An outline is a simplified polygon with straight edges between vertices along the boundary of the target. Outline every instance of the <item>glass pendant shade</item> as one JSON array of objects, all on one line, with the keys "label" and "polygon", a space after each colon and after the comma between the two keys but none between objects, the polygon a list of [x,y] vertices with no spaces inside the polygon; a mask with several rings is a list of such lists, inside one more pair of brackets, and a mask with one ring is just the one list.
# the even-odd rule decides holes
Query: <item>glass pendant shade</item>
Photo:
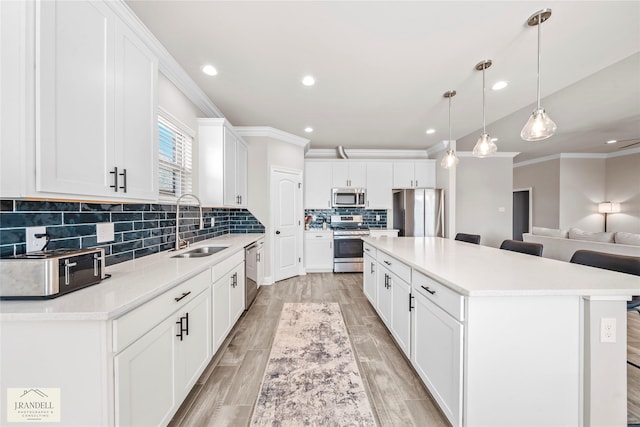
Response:
[{"label": "glass pendant shade", "polygon": [[539,108],[534,111],[521,131],[521,138],[527,141],[539,141],[548,138],[554,134],[556,130],[556,123],[548,116],[543,108]]},{"label": "glass pendant shade", "polygon": [[497,152],[497,145],[492,141],[490,137],[487,133],[483,133],[478,140],[473,150],[473,155],[480,158],[489,156]]},{"label": "glass pendant shade", "polygon": [[549,19],[551,15],[551,9],[542,9],[529,17],[527,21],[527,26],[537,26],[537,37],[538,41],[537,56],[537,107],[527,121],[521,132],[521,138],[526,141],[538,141],[546,139],[552,136],[556,130],[556,125],[541,106],[541,80],[540,76],[541,48],[541,29],[542,23]]},{"label": "glass pendant shade", "polygon": [[448,169],[455,166],[459,164],[459,159],[456,155],[454,151],[452,149],[448,149],[444,157],[442,158],[441,162],[441,166],[446,169]]}]

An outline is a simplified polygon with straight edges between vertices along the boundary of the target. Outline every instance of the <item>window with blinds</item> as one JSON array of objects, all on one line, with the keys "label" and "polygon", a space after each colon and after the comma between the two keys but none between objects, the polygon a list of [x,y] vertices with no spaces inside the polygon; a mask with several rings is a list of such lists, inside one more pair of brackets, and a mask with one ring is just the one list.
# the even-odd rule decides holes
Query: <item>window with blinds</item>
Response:
[{"label": "window with blinds", "polygon": [[160,113],[158,117],[159,151],[159,165],[158,169],[159,181],[159,194],[165,196],[174,197],[178,197],[183,194],[192,192],[192,144],[193,138],[187,132],[182,129],[167,115]]}]

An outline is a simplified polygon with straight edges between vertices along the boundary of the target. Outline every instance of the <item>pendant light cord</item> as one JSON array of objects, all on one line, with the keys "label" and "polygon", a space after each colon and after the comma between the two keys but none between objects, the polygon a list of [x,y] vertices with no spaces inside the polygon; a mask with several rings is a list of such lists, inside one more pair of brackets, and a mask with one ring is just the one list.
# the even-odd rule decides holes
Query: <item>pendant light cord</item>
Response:
[{"label": "pendant light cord", "polygon": [[537,76],[537,110],[541,109],[540,100],[541,96],[540,79],[540,75],[541,65],[540,67],[541,59],[541,28],[543,15],[541,13],[538,17],[538,56],[537,61],[538,59]]},{"label": "pendant light cord", "polygon": [[451,95],[448,100],[449,100],[449,136],[448,145],[449,151],[451,148],[451,144],[450,146],[451,140],[452,129],[451,124]]},{"label": "pendant light cord", "polygon": [[483,74],[483,134],[486,134],[486,129],[485,110],[485,94],[486,90],[485,81],[485,76],[486,64],[483,64],[483,70],[482,68]]}]

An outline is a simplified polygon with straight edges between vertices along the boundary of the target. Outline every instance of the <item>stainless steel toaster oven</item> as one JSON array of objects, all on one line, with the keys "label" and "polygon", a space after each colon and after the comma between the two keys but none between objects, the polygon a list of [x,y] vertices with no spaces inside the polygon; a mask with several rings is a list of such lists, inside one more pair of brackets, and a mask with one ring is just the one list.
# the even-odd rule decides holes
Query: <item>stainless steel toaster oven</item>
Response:
[{"label": "stainless steel toaster oven", "polygon": [[98,283],[105,278],[105,268],[104,249],[95,248],[93,249],[61,249],[28,253],[0,259],[0,299],[40,299],[53,298]]}]

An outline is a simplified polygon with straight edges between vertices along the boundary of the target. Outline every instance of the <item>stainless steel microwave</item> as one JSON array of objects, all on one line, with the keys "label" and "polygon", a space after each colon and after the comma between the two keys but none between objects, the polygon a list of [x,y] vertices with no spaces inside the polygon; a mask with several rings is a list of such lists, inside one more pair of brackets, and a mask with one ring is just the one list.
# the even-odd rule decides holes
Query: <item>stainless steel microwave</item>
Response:
[{"label": "stainless steel microwave", "polygon": [[364,208],[366,201],[366,190],[362,188],[332,188],[332,208],[347,207],[359,207]]}]

